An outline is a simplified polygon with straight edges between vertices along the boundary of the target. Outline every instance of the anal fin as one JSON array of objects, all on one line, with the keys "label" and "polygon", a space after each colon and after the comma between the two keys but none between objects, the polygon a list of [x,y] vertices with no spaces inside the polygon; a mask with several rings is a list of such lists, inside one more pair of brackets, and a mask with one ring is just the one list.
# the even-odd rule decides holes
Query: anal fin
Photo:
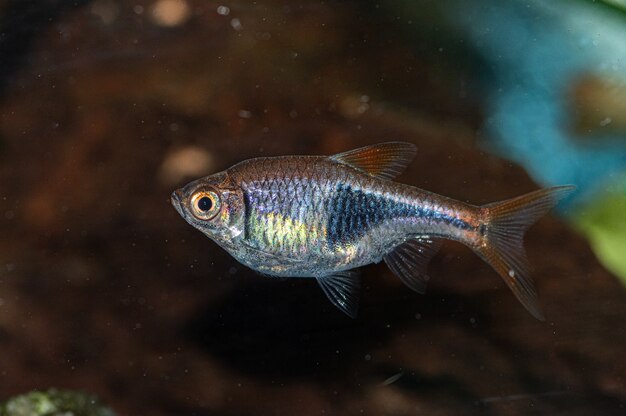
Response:
[{"label": "anal fin", "polygon": [[330,301],[338,308],[352,318],[356,317],[358,309],[360,290],[360,279],[357,273],[353,271],[347,271],[338,273],[334,275],[326,276],[317,278],[318,283]]},{"label": "anal fin", "polygon": [[404,284],[413,290],[421,294],[425,293],[427,282],[429,279],[426,270],[428,263],[437,252],[441,246],[442,240],[438,238],[423,237],[408,240],[383,257],[386,264],[400,279]]}]

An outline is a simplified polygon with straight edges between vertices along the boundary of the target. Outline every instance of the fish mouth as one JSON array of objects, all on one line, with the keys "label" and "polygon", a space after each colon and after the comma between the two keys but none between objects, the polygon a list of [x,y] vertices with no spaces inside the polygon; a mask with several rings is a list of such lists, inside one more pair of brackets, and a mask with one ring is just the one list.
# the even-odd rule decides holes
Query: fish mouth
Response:
[{"label": "fish mouth", "polygon": [[171,203],[180,216],[186,219],[186,216],[183,209],[182,200],[181,190],[179,189],[178,189],[171,194]]}]

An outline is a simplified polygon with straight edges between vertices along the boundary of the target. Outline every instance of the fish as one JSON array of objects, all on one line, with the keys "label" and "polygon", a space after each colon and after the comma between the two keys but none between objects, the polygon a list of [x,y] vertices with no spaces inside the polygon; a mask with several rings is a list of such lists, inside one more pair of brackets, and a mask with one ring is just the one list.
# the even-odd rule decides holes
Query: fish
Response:
[{"label": "fish", "polygon": [[424,294],[429,277],[426,272],[427,265],[440,248],[443,240],[453,240],[465,244],[495,269],[525,308],[537,319],[545,320],[529,271],[529,265],[523,248],[523,237],[528,228],[576,188],[570,185],[541,189],[508,200],[476,206],[393,180],[413,161],[417,151],[416,145],[405,142],[384,142],[329,156],[298,155],[254,158],[242,161],[225,170],[193,181],[171,193],[171,203],[182,218],[211,239],[242,264],[266,276],[288,278],[314,278],[333,305],[352,318],[356,317],[359,303],[360,279],[357,269],[368,264],[383,262],[408,288]]}]

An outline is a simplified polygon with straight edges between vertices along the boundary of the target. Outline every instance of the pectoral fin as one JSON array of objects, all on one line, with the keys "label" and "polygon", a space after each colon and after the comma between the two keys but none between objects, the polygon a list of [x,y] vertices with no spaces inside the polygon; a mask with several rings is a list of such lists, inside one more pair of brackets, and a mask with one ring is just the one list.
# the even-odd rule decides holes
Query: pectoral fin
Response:
[{"label": "pectoral fin", "polygon": [[358,309],[360,285],[360,279],[356,272],[352,271],[338,273],[334,275],[321,277],[317,278],[318,283],[330,301],[338,308],[352,318],[356,317]]},{"label": "pectoral fin", "polygon": [[[248,252],[253,254],[259,262],[267,266],[279,266],[283,265],[293,267],[299,266],[303,264],[303,260],[299,259],[279,253],[264,251],[251,246],[244,243],[242,243],[246,248]],[[268,271],[261,271],[257,270],[258,273],[272,275],[272,273]]]},{"label": "pectoral fin", "polygon": [[425,293],[427,282],[429,278],[426,273],[427,264],[440,248],[442,243],[441,239],[425,237],[408,240],[394,249],[394,250],[383,257],[388,266],[400,279],[403,283],[413,290],[421,294]]},{"label": "pectoral fin", "polygon": [[373,176],[385,179],[393,179],[405,170],[415,157],[416,152],[416,148],[414,144],[403,142],[387,142],[356,149],[330,156],[330,159],[349,165],[363,172]]}]

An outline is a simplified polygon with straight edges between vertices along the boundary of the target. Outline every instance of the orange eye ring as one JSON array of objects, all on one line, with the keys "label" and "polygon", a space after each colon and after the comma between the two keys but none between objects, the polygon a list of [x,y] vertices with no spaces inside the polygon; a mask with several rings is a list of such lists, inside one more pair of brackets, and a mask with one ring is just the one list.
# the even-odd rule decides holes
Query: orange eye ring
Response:
[{"label": "orange eye ring", "polygon": [[220,212],[221,206],[221,201],[219,196],[216,192],[209,190],[201,190],[193,194],[191,198],[191,211],[195,217],[201,220],[209,220],[215,217]]}]

